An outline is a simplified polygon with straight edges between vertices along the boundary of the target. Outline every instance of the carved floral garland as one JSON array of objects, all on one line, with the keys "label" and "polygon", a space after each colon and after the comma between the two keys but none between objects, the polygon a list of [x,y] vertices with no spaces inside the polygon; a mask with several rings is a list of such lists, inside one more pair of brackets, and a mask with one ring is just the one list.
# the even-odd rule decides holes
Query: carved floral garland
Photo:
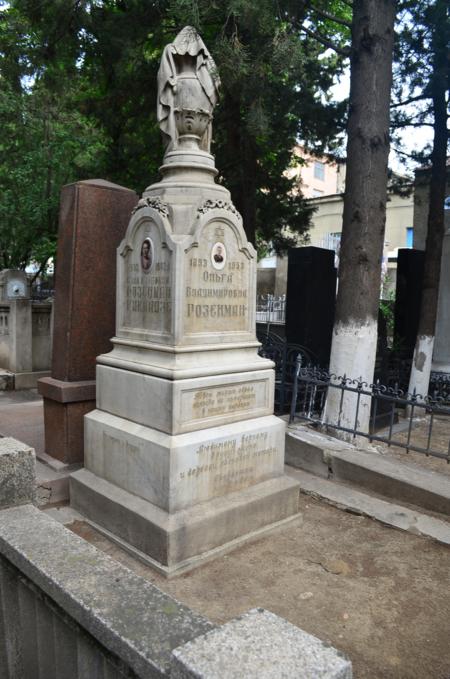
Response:
[{"label": "carved floral garland", "polygon": [[198,208],[197,212],[204,214],[211,210],[216,209],[224,209],[233,213],[239,220],[243,220],[240,214],[232,203],[227,201],[221,200],[220,199],[214,200],[208,199]]},{"label": "carved floral garland", "polygon": [[147,197],[140,199],[136,207],[132,211],[132,215],[138,210],[145,207],[149,207],[154,209],[165,217],[169,217],[169,208],[167,204],[161,201],[160,197]]}]

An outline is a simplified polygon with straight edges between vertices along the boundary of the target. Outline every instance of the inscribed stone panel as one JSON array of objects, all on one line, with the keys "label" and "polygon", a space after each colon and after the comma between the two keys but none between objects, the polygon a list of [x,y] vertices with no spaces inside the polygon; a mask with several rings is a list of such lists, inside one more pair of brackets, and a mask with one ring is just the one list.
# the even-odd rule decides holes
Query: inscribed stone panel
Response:
[{"label": "inscribed stone panel", "polygon": [[186,334],[196,334],[212,332],[230,333],[250,330],[249,321],[250,259],[240,249],[236,234],[233,228],[227,223],[217,220],[206,225],[202,232],[198,246],[188,251],[186,265],[184,321]]},{"label": "inscribed stone panel", "polygon": [[160,230],[152,220],[146,220],[139,225],[134,235],[133,248],[125,253],[125,272],[123,310],[123,326],[129,329],[143,330],[159,333],[170,333],[172,329],[172,286],[171,253],[161,239]]},{"label": "inscribed stone panel", "polygon": [[266,409],[269,404],[269,395],[268,390],[271,385],[268,378],[258,380],[246,381],[200,388],[183,390],[181,394],[181,423],[200,423],[207,420],[233,415],[237,417],[244,415],[253,416],[256,411]]},{"label": "inscribed stone panel", "polygon": [[174,508],[179,509],[229,493],[237,491],[264,480],[282,474],[284,462],[283,448],[284,427],[278,425],[260,426],[247,431],[244,426],[242,432],[203,441],[182,450],[177,448],[175,458],[172,462],[174,488],[173,503]]}]

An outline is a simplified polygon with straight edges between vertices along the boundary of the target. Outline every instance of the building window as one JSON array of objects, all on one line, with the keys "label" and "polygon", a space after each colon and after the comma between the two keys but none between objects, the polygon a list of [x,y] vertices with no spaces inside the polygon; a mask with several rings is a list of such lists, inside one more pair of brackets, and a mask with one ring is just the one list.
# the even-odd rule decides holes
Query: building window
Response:
[{"label": "building window", "polygon": [[319,161],[314,161],[314,177],[319,180],[324,181],[325,179],[325,164]]},{"label": "building window", "polygon": [[325,193],[321,190],[315,189],[312,189],[312,197],[319,197],[323,195]]},{"label": "building window", "polygon": [[413,227],[407,227],[406,230],[406,247],[411,248],[413,247]]},{"label": "building window", "polygon": [[339,252],[341,239],[341,232],[336,232],[334,233],[327,233],[321,243],[320,247],[323,247],[327,249],[333,250],[337,253]]}]

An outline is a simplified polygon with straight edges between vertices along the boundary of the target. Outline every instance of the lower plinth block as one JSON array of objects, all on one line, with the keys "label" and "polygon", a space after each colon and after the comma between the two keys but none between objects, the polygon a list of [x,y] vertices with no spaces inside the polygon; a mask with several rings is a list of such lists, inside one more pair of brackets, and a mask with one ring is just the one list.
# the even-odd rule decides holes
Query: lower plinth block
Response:
[{"label": "lower plinth block", "polygon": [[95,408],[95,381],[67,382],[48,377],[38,380],[38,391],[44,398],[45,450],[48,455],[66,464],[82,463],[84,459],[84,416]]},{"label": "lower plinth block", "polygon": [[172,514],[108,482],[85,469],[81,469],[70,476],[71,505],[108,536],[168,577],[187,571],[251,538],[275,527],[297,515],[299,490],[299,484],[286,476],[277,477],[250,487]]},{"label": "lower plinth block", "polygon": [[272,415],[220,426],[210,429],[173,436],[97,409],[85,416],[85,467],[98,477],[169,512],[173,513],[264,481],[281,476],[284,470],[284,455],[285,423]]},{"label": "lower plinth block", "polygon": [[66,464],[71,464],[83,462],[84,456],[84,432],[83,419],[85,415],[95,408],[95,401],[64,403],[44,399],[45,446],[46,454]]}]

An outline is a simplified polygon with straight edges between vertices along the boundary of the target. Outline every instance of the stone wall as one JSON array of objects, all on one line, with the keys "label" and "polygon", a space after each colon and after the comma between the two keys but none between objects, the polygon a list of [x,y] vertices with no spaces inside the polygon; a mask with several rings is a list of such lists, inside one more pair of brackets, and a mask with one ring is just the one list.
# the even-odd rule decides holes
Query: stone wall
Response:
[{"label": "stone wall", "polygon": [[115,679],[121,677],[161,677],[170,676],[171,650],[212,629],[213,625],[110,558],[31,505],[4,509],[0,514],[0,589],[2,601],[0,617],[0,676],[4,679],[34,679],[39,676],[73,679]]},{"label": "stone wall", "polygon": [[2,304],[0,307],[0,368],[9,369],[9,304]]},{"label": "stone wall", "polygon": [[51,321],[52,303],[33,302],[32,307],[32,367],[33,371],[46,371],[50,370],[51,361],[52,339],[52,326]]},{"label": "stone wall", "polygon": [[[25,304],[31,304],[31,331],[32,341],[30,370],[38,372],[50,371],[51,362],[52,332],[51,316],[52,312],[52,303],[27,300]],[[12,344],[11,309],[9,303],[5,302],[0,305],[0,369],[16,372],[12,356]],[[17,337],[15,344],[19,351],[21,347],[21,337]],[[28,353],[30,348],[22,347]]]}]

